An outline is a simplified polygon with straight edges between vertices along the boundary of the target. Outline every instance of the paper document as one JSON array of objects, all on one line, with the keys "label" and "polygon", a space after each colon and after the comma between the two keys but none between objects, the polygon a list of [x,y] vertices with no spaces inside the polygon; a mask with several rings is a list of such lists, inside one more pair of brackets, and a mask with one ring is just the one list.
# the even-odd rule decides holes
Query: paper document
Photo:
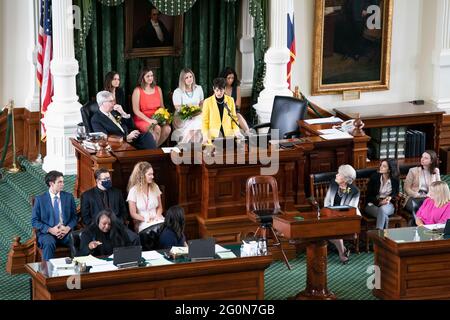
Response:
[{"label": "paper document", "polygon": [[338,129],[334,129],[334,128],[332,129],[326,129],[318,130],[318,132],[324,135],[331,134],[340,134],[344,133],[344,132]]},{"label": "paper document", "polygon": [[223,252],[230,252],[231,250],[225,248],[217,244],[215,246],[215,253],[217,254]]},{"label": "paper document", "polygon": [[99,259],[91,255],[88,256],[76,257],[72,260],[77,261],[80,263],[86,263],[87,266],[96,266],[108,264],[111,262],[105,260]]},{"label": "paper document", "polygon": [[162,258],[160,259],[152,260],[148,261],[149,265],[154,266],[168,265],[173,264],[173,262],[166,260],[168,259]]},{"label": "paper document", "polygon": [[230,252],[218,252],[217,254],[219,257],[223,259],[236,258],[236,256],[233,252],[229,251]]},{"label": "paper document", "polygon": [[445,228],[445,224],[431,224],[427,225],[423,225],[423,227],[429,230],[434,230],[443,229]]},{"label": "paper document", "polygon": [[336,133],[326,134],[320,135],[320,137],[326,140],[346,139],[352,139],[353,137],[353,136],[345,132],[342,132],[338,130],[339,132],[340,133]]},{"label": "paper document", "polygon": [[179,153],[182,151],[177,147],[163,147],[161,148],[164,153],[171,153],[173,151],[177,153]]},{"label": "paper document", "polygon": [[49,260],[51,264],[52,264],[54,268],[61,269],[73,269],[75,264],[74,264],[73,260],[71,264],[67,264],[65,260],[67,258],[54,258],[56,259],[51,259]]},{"label": "paper document", "polygon": [[343,122],[343,120],[337,117],[332,116],[332,117],[325,118],[321,118],[311,119],[303,120],[308,124],[317,124],[334,123],[338,123]]},{"label": "paper document", "polygon": [[90,270],[91,273],[100,272],[114,271],[118,269],[119,268],[115,266],[111,260],[108,264],[93,266]]},{"label": "paper document", "polygon": [[146,252],[142,252],[142,257],[146,260],[154,260],[163,258],[163,255],[156,251],[144,251]]}]

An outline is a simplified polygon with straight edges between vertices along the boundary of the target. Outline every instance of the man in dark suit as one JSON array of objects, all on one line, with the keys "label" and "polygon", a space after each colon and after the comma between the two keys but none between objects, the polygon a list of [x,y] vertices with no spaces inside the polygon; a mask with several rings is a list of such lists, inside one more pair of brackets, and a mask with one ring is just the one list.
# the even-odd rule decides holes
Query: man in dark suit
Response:
[{"label": "man in dark suit", "polygon": [[95,112],[91,119],[91,123],[92,127],[95,132],[102,132],[108,135],[113,135],[122,136],[128,142],[138,149],[156,149],[157,147],[152,134],[148,132],[142,134],[137,130],[132,130],[133,126],[130,114],[126,114],[120,106],[116,105],[116,110],[112,110],[115,108],[115,103],[112,94],[108,91],[100,91],[97,95],[96,99],[99,106],[99,111]]},{"label": "man in dark suit", "polygon": [[164,46],[170,46],[173,44],[171,35],[168,31],[164,24],[159,20],[159,9],[153,8],[150,13],[150,20],[136,32],[133,46],[136,48],[159,47]]},{"label": "man in dark suit", "polygon": [[77,224],[77,218],[76,207],[73,195],[69,193],[62,191],[64,186],[64,178],[62,173],[57,171],[50,171],[45,177],[45,182],[50,190],[36,197],[32,213],[32,226],[37,229],[37,238],[39,246],[43,252],[43,259],[47,261],[53,257],[57,245],[70,246],[70,240],[68,236],[69,232],[75,228]]},{"label": "man in dark suit", "polygon": [[[121,190],[112,187],[111,176],[107,169],[102,168],[95,171],[94,175],[95,177],[97,186],[86,191],[81,196],[81,210],[83,223],[87,226],[94,222],[98,213],[103,210],[108,209],[113,212],[121,223],[125,223],[128,219],[128,214],[126,206]],[[133,245],[139,245],[140,243],[139,236],[128,228],[126,228],[127,234]]]}]

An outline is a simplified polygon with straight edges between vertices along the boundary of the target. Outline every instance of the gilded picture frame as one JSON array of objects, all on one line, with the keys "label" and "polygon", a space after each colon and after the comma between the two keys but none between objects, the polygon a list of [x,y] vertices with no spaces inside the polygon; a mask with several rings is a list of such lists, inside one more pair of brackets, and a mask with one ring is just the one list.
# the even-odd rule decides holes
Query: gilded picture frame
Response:
[{"label": "gilded picture frame", "polygon": [[[151,57],[176,56],[181,55],[183,47],[183,15],[175,16],[164,15],[151,5],[149,0],[127,0],[125,3],[125,43],[124,54],[126,59],[136,58],[140,57],[144,58]],[[157,14],[160,27],[158,36],[155,30],[151,29],[152,32],[148,32],[151,22],[150,17]],[[162,33],[163,40],[159,41],[158,39]],[[152,41],[150,38],[152,35]]]},{"label": "gilded picture frame", "polygon": [[367,91],[388,90],[390,82],[391,47],[392,35],[393,0],[315,0],[315,12],[313,50],[312,95],[340,94],[346,91]]}]

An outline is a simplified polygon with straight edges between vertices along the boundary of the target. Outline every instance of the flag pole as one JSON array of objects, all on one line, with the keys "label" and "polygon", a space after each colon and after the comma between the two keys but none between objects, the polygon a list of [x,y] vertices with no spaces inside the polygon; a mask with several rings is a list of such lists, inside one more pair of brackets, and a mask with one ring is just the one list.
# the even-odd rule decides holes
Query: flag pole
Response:
[{"label": "flag pole", "polygon": [[13,115],[12,116],[12,132],[13,146],[12,144],[13,150],[12,148],[13,156],[13,160],[12,167],[6,170],[10,173],[14,173],[13,174],[17,173],[21,171],[21,167],[16,164],[16,141],[15,130],[15,126],[14,121],[15,123],[14,110],[14,101],[10,99],[9,103],[9,107],[8,112]]},{"label": "flag pole", "polygon": [[[41,107],[42,103],[41,90],[41,84],[39,84],[39,118],[38,147],[38,153],[36,158],[31,164],[35,166],[38,166],[42,164],[41,143],[42,143],[41,138],[42,140],[41,133],[42,129],[41,116]],[[37,28],[37,30],[39,30],[39,14],[40,10],[39,1],[37,0],[33,1],[34,11],[34,15],[35,19],[34,23]],[[37,37],[37,33],[39,33],[39,31],[36,31],[38,32],[34,34],[35,48],[37,48],[38,42]],[[35,50],[35,67],[37,67],[37,50]]]}]

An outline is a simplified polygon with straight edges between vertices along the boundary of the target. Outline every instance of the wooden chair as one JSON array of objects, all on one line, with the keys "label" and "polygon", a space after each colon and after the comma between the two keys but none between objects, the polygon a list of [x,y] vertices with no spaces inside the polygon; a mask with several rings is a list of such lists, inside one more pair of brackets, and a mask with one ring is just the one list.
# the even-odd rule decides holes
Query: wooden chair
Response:
[{"label": "wooden chair", "polygon": [[273,176],[255,176],[248,178],[246,186],[246,209],[248,217],[254,222],[260,224],[255,233],[255,237],[260,236],[268,244],[267,238],[268,234],[272,236],[274,240],[272,246],[277,247],[280,249],[284,262],[290,271],[291,267],[280,241],[272,225],[274,215],[282,214],[279,203],[277,182]]}]

